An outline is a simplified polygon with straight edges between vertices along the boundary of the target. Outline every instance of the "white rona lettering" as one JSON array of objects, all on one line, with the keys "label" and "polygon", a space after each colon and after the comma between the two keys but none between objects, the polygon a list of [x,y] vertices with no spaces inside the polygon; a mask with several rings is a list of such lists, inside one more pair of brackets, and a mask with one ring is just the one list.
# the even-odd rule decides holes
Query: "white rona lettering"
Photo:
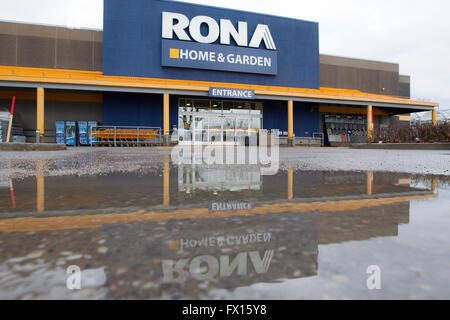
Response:
[{"label": "white rona lettering", "polygon": [[[175,33],[180,40],[184,40],[189,41],[191,40],[185,31],[185,30],[189,25],[189,20],[186,16],[182,14],[174,13],[163,12],[162,25],[163,26],[162,31],[162,37],[168,39],[173,39],[173,33]],[[177,23],[174,22],[177,21]]]},{"label": "white rona lettering", "polygon": [[[253,66],[264,67],[272,67],[272,58],[270,57],[252,56],[236,54],[228,54],[226,57],[226,62],[232,64],[236,64]],[[216,52],[210,51],[193,50],[185,49],[180,49],[180,54],[179,59],[184,60],[196,61],[215,62],[220,62],[217,58]]]},{"label": "white rona lettering", "polygon": [[261,57],[242,55],[242,56],[238,54],[228,54],[226,58],[227,62],[233,64],[238,64],[255,66],[264,67],[271,67],[272,65],[272,59],[269,57]]},{"label": "white rona lettering", "polygon": [[231,45],[231,37],[233,38],[238,46],[247,46],[248,42],[248,30],[247,23],[239,21],[238,24],[238,30],[236,30],[230,20],[222,19],[220,21],[221,28],[220,39],[220,44]]},{"label": "white rona lettering", "polygon": [[[189,26],[189,30],[192,37],[195,41],[202,43],[212,43],[216,41],[219,37],[220,31],[218,23],[213,19],[209,17],[205,16],[195,16],[191,21]],[[207,24],[209,32],[207,36],[203,36],[201,33],[201,24]]]},{"label": "white rona lettering", "polygon": [[[196,16],[189,21],[188,17],[180,13],[166,12],[162,12],[162,38],[167,39],[173,39],[175,34],[179,40],[189,41],[193,40],[200,43],[213,43],[219,40],[221,45],[231,45],[231,37],[235,41],[238,46],[244,47],[259,48],[262,42],[263,42],[267,50],[277,50],[276,46],[269,27],[263,24],[258,24],[249,43],[248,40],[248,23],[239,20],[237,30],[230,20],[226,19],[220,19],[220,24],[212,18],[207,16]],[[202,25],[207,25],[208,29],[207,35],[203,35],[201,31]],[[189,28],[191,39],[185,30]]]},{"label": "white rona lettering", "polygon": [[259,48],[260,45],[263,40],[265,44],[267,49],[276,50],[276,46],[273,39],[269,28],[267,25],[263,25],[259,24],[256,29],[249,45],[249,47],[258,48]]},{"label": "white rona lettering", "polygon": [[204,51],[190,50],[180,49],[180,59],[182,60],[201,61],[212,62],[216,62],[216,52]]}]

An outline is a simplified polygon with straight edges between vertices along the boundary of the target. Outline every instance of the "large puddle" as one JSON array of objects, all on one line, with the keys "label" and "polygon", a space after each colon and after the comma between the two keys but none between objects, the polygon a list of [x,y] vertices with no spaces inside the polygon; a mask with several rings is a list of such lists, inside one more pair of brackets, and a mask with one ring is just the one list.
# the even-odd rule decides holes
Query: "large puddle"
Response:
[{"label": "large puddle", "polygon": [[[40,177],[0,183],[0,299],[203,299],[450,299],[450,189],[447,182],[432,177],[376,172],[321,172],[285,171],[273,176],[263,176],[258,167],[244,166],[210,167],[190,165],[172,166],[165,164],[164,169],[144,174],[113,174],[101,176],[63,177]],[[369,266],[376,266],[380,289],[368,290]],[[78,278],[66,272],[71,265],[80,270],[81,290],[68,290]]]}]

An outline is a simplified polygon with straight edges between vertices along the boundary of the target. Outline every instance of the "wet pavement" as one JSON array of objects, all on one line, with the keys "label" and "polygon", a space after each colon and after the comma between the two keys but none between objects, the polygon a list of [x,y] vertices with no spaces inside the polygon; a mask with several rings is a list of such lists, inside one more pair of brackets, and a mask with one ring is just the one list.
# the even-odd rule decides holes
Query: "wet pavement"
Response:
[{"label": "wet pavement", "polygon": [[[0,181],[43,175],[47,176],[96,175],[102,175],[114,173],[146,173],[161,170],[167,158],[171,158],[172,148],[92,148],[70,148],[66,151],[38,152],[24,152],[4,151],[0,152]],[[279,153],[280,159],[280,169],[285,170],[289,169],[311,171],[363,171],[406,172],[416,174],[445,175],[450,177],[450,151],[442,150],[368,150],[337,148],[282,148]]]},{"label": "wet pavement", "polygon": [[[326,171],[282,170],[274,176],[264,176],[256,166],[226,166],[178,165],[159,157],[156,165],[146,170],[77,175],[42,175],[3,181],[0,185],[0,299],[450,299],[450,189],[447,176],[434,176],[367,171]],[[368,290],[368,266],[377,265],[381,271],[381,290]],[[73,265],[81,270],[81,290],[67,290],[68,270]],[[52,165],[45,161],[44,169]]]}]

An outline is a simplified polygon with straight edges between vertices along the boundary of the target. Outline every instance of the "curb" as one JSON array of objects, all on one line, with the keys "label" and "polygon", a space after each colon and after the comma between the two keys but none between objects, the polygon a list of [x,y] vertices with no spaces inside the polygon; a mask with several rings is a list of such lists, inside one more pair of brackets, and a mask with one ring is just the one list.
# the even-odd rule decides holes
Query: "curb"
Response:
[{"label": "curb", "polygon": [[65,145],[55,144],[49,144],[23,143],[0,143],[0,151],[63,151],[68,149]]}]

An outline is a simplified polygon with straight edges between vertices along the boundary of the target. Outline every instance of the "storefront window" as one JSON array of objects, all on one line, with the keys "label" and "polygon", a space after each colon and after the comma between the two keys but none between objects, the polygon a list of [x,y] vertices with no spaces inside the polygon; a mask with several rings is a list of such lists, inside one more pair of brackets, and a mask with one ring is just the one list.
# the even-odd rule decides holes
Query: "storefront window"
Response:
[{"label": "storefront window", "polygon": [[193,100],[191,99],[180,99],[179,102],[179,107],[181,112],[192,112],[193,108]]},{"label": "storefront window", "polygon": [[208,120],[207,118],[199,117],[193,117],[195,118],[194,122],[195,126],[194,139],[199,142],[207,141],[207,139],[205,137],[206,133],[207,135],[208,124]]},{"label": "storefront window", "polygon": [[366,141],[367,133],[366,129],[367,125],[366,118],[362,116],[358,115],[329,114],[328,114],[325,114],[325,130],[328,141],[331,146],[341,146],[345,145],[349,143],[362,143]]},{"label": "storefront window", "polygon": [[235,133],[236,123],[235,125],[236,119],[233,117],[225,117],[223,120],[223,128],[224,142],[233,142],[235,139]]},{"label": "storefront window", "polygon": [[209,112],[211,108],[211,101],[209,100],[194,100],[194,107],[193,112]]},{"label": "storefront window", "polygon": [[211,141],[212,143],[221,142],[222,140],[222,119],[219,117],[210,117],[212,118],[208,118],[208,141]]},{"label": "storefront window", "polygon": [[262,127],[263,105],[258,102],[230,101],[183,98],[179,100],[179,141],[188,143],[205,144],[223,143],[232,144],[237,143],[250,134],[257,133]]},{"label": "storefront window", "polygon": [[223,111],[225,115],[225,113],[227,114],[231,114],[233,109],[234,109],[234,102],[232,101],[224,101],[223,104]]},{"label": "storefront window", "polygon": [[192,130],[192,124],[193,116],[189,115],[184,115],[180,114],[179,116],[178,131],[179,137],[179,141],[191,141],[192,139],[192,133],[191,128]]},{"label": "storefront window", "polygon": [[251,122],[250,129],[255,132],[258,132],[262,127],[262,119],[260,118],[251,118]]},{"label": "storefront window", "polygon": [[249,120],[247,119],[237,119],[236,124],[236,131],[238,131],[240,133],[245,133],[249,128]]},{"label": "storefront window", "polygon": [[222,114],[222,101],[218,101],[214,100],[212,101],[211,102],[211,112],[213,113]]}]

